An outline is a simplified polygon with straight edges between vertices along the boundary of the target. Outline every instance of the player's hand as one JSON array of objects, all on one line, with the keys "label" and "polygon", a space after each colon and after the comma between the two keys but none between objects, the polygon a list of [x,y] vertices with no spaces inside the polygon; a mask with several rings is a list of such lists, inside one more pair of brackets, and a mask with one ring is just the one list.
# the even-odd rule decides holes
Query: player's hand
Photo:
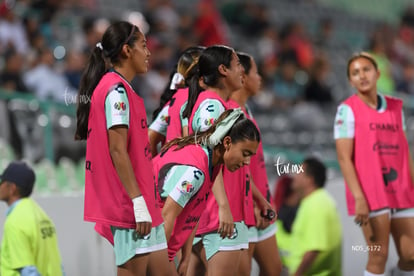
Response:
[{"label": "player's hand", "polygon": [[259,229],[264,229],[266,224],[265,220],[261,215],[261,210],[256,205],[254,208],[254,212],[256,223],[256,228]]},{"label": "player's hand", "polygon": [[219,225],[218,232],[222,238],[229,237],[233,236],[234,227],[234,223],[233,216],[232,216],[230,208],[223,207],[219,207]]},{"label": "player's hand", "polygon": [[273,207],[267,200],[264,199],[260,202],[258,202],[261,212],[261,215],[267,223],[268,223],[266,227],[275,221],[277,217],[276,211]]},{"label": "player's hand", "polygon": [[146,236],[151,233],[152,225],[152,223],[150,222],[137,222],[136,225],[136,231],[139,236],[145,238],[145,236]]},{"label": "player's hand", "polygon": [[187,275],[187,271],[189,263],[189,260],[183,260],[183,258],[180,262],[178,267],[177,270],[179,276],[183,276]]},{"label": "player's hand", "polygon": [[142,195],[133,199],[133,205],[136,224],[136,231],[139,236],[144,237],[150,234],[152,226],[152,220],[148,210],[144,199]]},{"label": "player's hand", "polygon": [[360,197],[362,198],[357,198],[355,201],[355,218],[354,220],[356,224],[360,226],[365,225],[367,225],[369,220],[369,210],[368,205],[365,199],[366,198]]}]

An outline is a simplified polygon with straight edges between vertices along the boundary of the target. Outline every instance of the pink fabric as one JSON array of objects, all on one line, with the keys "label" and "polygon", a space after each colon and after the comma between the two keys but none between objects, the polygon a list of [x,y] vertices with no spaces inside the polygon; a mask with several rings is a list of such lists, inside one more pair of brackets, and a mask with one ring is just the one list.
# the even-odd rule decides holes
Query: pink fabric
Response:
[{"label": "pink fabric", "polygon": [[212,185],[217,174],[217,168],[211,177],[209,171],[209,160],[205,152],[201,146],[197,145],[190,145],[174,152],[175,147],[171,148],[166,152],[156,156],[153,160],[155,173],[156,177],[157,189],[161,189],[158,186],[159,177],[165,177],[166,172],[162,173],[163,169],[167,171],[169,166],[176,164],[195,166],[203,172],[205,177],[203,185],[193,198],[189,201],[180,214],[176,219],[172,234],[168,243],[168,255],[170,260],[173,260],[178,250],[183,246],[197,224],[203,211],[205,210],[206,202],[210,194]]},{"label": "pink fabric", "polygon": [[130,108],[130,125],[128,131],[127,149],[139,188],[144,198],[152,219],[152,227],[160,225],[163,221],[156,196],[154,192],[155,187],[152,162],[149,145],[146,113],[142,98],[137,95],[126,81],[115,72],[110,72],[105,74],[95,89],[92,97],[88,125],[88,132],[86,156],[85,189],[84,220],[97,223],[96,230],[104,229],[98,232],[111,242],[111,233],[107,231],[110,225],[120,227],[134,229],[136,226],[132,202],[125,190],[114,167],[109,151],[108,133],[106,128],[105,101],[108,92],[112,86],[122,83],[126,89]]},{"label": "pink fabric", "polygon": [[169,124],[167,128],[166,138],[166,142],[173,140],[175,138],[182,137],[182,128],[180,115],[180,111],[183,105],[188,99],[188,88],[184,88],[182,89],[178,89],[174,95],[169,103],[169,107],[168,112],[170,120]]},{"label": "pink fabric", "polygon": [[[258,189],[268,202],[274,205],[272,196],[269,188],[266,167],[264,156],[263,145],[262,141],[260,141],[256,154],[251,157],[250,168],[250,172],[253,179],[254,183]],[[253,121],[260,133],[259,126],[254,118],[249,115],[243,107],[244,114],[245,112],[246,117]]]},{"label": "pink fabric", "polygon": [[[223,177],[224,185],[234,222],[239,222],[244,221],[248,225],[255,225],[252,195],[250,187],[250,174],[249,169],[246,165],[234,172],[228,171],[223,165]],[[214,196],[213,196],[208,199],[206,210],[200,219],[197,231],[197,235],[203,234],[217,230],[219,226],[219,221],[218,206]],[[230,100],[225,103],[225,108],[235,108],[239,106]],[[208,94],[205,93],[203,101],[208,98]],[[193,108],[193,115],[198,108]],[[208,92],[211,93],[218,95],[213,92]],[[199,97],[204,93],[204,91]]]},{"label": "pink fabric", "polygon": [[[233,202],[233,199],[230,208],[236,202],[241,202],[242,212],[242,219],[248,226],[252,226],[256,225],[254,213],[254,204],[252,192],[251,187],[251,166],[244,166],[235,172],[233,173],[227,171],[227,176],[223,175],[225,178],[225,183],[236,183],[240,183],[239,188],[241,189],[236,193],[241,197]],[[227,194],[231,196],[231,197],[236,196],[235,185],[226,185]],[[241,106],[235,101],[231,99],[227,101],[228,108],[238,108]],[[244,108],[242,109],[248,119],[249,118],[248,114]],[[226,179],[233,177],[237,179],[237,182],[233,179],[233,182],[229,179]],[[233,209],[232,210],[233,217],[234,216]],[[251,163],[253,161],[251,158]],[[235,175],[238,174],[238,176]]]},{"label": "pink fabric", "polygon": [[[354,162],[359,181],[371,211],[387,207],[394,208],[410,208],[414,207],[414,187],[411,180],[409,166],[409,153],[408,144],[403,130],[401,113],[402,109],[402,101],[391,97],[386,96],[387,108],[385,112],[381,113],[368,107],[357,95],[353,95],[344,102],[352,108],[355,119]],[[355,214],[355,201],[347,185],[346,187],[346,195],[348,210],[349,215]]]}]

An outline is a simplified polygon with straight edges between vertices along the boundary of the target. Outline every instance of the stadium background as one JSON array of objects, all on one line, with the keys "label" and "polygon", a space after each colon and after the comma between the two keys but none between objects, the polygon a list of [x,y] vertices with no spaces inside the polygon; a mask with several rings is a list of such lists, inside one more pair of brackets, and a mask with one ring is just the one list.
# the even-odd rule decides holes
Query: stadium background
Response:
[{"label": "stadium background", "polygon": [[[73,141],[76,105],[76,89],[88,53],[95,45],[110,20],[130,20],[145,29],[151,54],[151,72],[134,80],[134,85],[145,100],[149,120],[180,52],[190,45],[222,43],[254,55],[263,76],[263,92],[249,103],[262,130],[268,174],[272,190],[278,177],[275,163],[298,164],[308,155],[315,155],[321,158],[329,168],[329,179],[327,188],[337,200],[342,220],[344,236],[343,251],[343,275],[358,275],[362,273],[367,253],[352,250],[352,246],[364,245],[360,231],[346,214],[343,179],[338,169],[332,131],[337,103],[353,93],[346,80],[346,60],[354,51],[367,50],[374,54],[380,64],[382,76],[379,85],[380,92],[404,98],[408,140],[411,146],[414,136],[414,10],[408,6],[411,1],[359,0],[277,0],[225,1],[155,0],[147,1],[73,0],[69,1],[47,0],[0,1],[0,167],[4,168],[11,159],[22,158],[33,164],[37,174],[35,197],[51,216],[56,224],[66,275],[114,275],[115,267],[111,247],[94,233],[92,224],[83,222],[83,173],[85,144]],[[393,243],[386,271],[391,271],[397,259]],[[7,207],[3,203],[0,209],[1,214]],[[1,226],[5,216],[0,216]]]}]

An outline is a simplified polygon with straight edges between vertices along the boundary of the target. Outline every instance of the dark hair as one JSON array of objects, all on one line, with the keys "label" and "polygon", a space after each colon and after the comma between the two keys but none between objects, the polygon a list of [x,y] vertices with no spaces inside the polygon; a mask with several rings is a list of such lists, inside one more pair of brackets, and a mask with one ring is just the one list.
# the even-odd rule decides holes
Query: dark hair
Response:
[{"label": "dark hair", "polygon": [[121,60],[121,53],[123,45],[127,44],[131,46],[138,40],[140,31],[138,27],[128,22],[120,21],[112,24],[105,32],[102,38],[101,45],[102,49],[98,46],[93,49],[90,55],[87,66],[84,70],[80,83],[77,99],[77,127],[75,135],[75,140],[83,140],[87,138],[88,126],[88,120],[90,108],[90,100],[94,90],[107,69],[108,62],[113,65],[118,64]]},{"label": "dark hair", "polygon": [[199,82],[201,77],[205,85],[212,87],[220,87],[220,79],[222,76],[217,68],[221,65],[223,65],[229,68],[231,63],[232,57],[234,51],[232,48],[222,45],[214,45],[216,46],[211,46],[205,49],[199,58],[198,65],[195,69],[197,73],[188,79],[187,83],[189,87],[189,95],[187,105],[183,112],[183,118],[190,118],[193,108],[197,100],[199,93],[204,90],[200,87]]},{"label": "dark hair", "polygon": [[[229,131],[225,136],[230,136],[232,143],[236,143],[240,141],[247,140],[260,142],[260,134],[256,126],[253,122],[242,115],[235,122]],[[177,150],[182,148],[187,145],[194,144],[201,144],[207,140],[213,134],[216,129],[216,126],[230,114],[232,113],[234,109],[229,109],[222,113],[215,123],[211,127],[205,131],[200,133],[196,133],[188,136],[174,139],[163,146],[162,152],[164,152],[174,145],[177,145]]]},{"label": "dark hair", "polygon": [[352,55],[350,59],[348,60],[347,67],[347,74],[348,80],[350,77],[350,73],[349,71],[351,63],[357,59],[362,58],[364,58],[368,60],[372,63],[376,70],[378,70],[378,65],[374,57],[370,54],[366,52],[360,52]]},{"label": "dark hair", "polygon": [[20,186],[16,185],[16,188],[19,194],[22,198],[29,197],[32,193],[34,185],[33,187],[33,185],[29,186]]},{"label": "dark hair", "polygon": [[244,69],[244,73],[247,75],[248,75],[251,69],[252,65],[252,56],[246,53],[242,52],[237,52],[238,57],[241,65],[242,65]]},{"label": "dark hair", "polygon": [[289,175],[282,175],[277,181],[275,186],[274,201],[276,209],[276,210],[280,210],[281,207],[286,199],[287,198],[294,193],[292,186],[293,181],[293,177]]},{"label": "dark hair", "polygon": [[170,86],[175,73],[180,73],[184,78],[186,84],[182,87],[188,86],[186,82],[187,78],[191,78],[196,72],[197,65],[198,59],[205,47],[201,46],[193,46],[186,49],[182,54],[179,59],[177,64],[174,69],[170,74],[169,81],[166,86],[160,98],[160,103],[158,108],[153,111],[152,117],[153,121],[157,117],[159,113],[168,101],[170,101],[175,93],[176,93],[177,89],[171,89]]},{"label": "dark hair", "polygon": [[319,160],[317,158],[312,157],[305,159],[303,163],[305,174],[313,178],[315,185],[319,188],[320,188],[324,187],[326,179],[326,168],[324,164]]}]

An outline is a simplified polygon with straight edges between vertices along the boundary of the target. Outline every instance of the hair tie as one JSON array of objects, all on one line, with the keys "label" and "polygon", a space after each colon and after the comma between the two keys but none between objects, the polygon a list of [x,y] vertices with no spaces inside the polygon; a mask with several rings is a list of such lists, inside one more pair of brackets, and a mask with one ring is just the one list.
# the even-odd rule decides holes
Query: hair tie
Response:
[{"label": "hair tie", "polygon": [[103,47],[101,42],[98,42],[96,45],[96,47],[103,51]]},{"label": "hair tie", "polygon": [[224,119],[216,125],[216,129],[215,130],[211,135],[208,140],[208,146],[215,147],[216,145],[220,144],[222,140],[230,130],[239,117],[244,114],[241,108],[236,108]]},{"label": "hair tie", "polygon": [[175,90],[179,87],[177,87],[181,82],[185,80],[182,74],[181,74],[177,72],[178,73],[175,73],[171,81],[170,88],[171,90]]}]

